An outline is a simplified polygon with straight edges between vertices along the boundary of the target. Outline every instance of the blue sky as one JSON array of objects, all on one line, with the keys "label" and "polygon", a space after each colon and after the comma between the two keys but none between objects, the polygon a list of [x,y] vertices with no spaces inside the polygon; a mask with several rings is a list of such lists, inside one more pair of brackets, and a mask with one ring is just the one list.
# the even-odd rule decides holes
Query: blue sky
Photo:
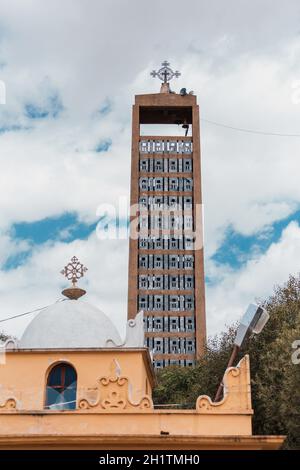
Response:
[{"label": "blue sky", "polygon": [[[299,3],[291,0],[288,9],[275,1],[271,12],[267,1],[219,3],[217,16],[213,6],[204,0],[191,0],[193,13],[186,22],[182,20],[182,3],[177,0],[150,3],[134,0],[129,3],[116,0],[113,7],[91,0],[89,10],[82,0],[53,1],[46,12],[38,0],[27,5],[19,0],[12,0],[1,7],[0,36],[0,78],[7,87],[7,103],[0,106],[0,317],[51,303],[58,298],[63,282],[58,271],[75,254],[90,268],[85,282],[89,286],[87,299],[106,312],[121,329],[126,315],[128,240],[97,240],[95,228],[102,214],[114,206],[118,212],[121,200],[129,197],[131,137],[131,109],[135,94],[157,93],[160,84],[149,75],[166,58],[182,75],[171,84],[176,92],[183,87],[194,91],[200,105],[203,195],[204,207],[205,263],[207,284],[206,303],[209,334],[216,332],[241,315],[247,304],[256,298],[270,295],[274,285],[284,282],[290,273],[297,273],[300,250],[299,206],[300,198],[299,173],[299,139],[250,134],[212,125],[210,120],[234,127],[292,134],[298,134],[299,108],[297,85],[300,75]],[[8,327],[19,335],[26,323],[25,319]],[[170,30],[178,32],[170,42]],[[122,225],[127,224],[123,214]]]},{"label": "blue sky", "polygon": [[58,94],[54,94],[47,97],[47,101],[44,105],[40,105],[33,103],[26,103],[24,107],[25,114],[27,118],[32,119],[40,119],[53,118],[57,118],[63,110],[63,105],[60,98]]},{"label": "blue sky", "polygon": [[78,216],[74,213],[66,213],[58,217],[48,218],[31,223],[25,222],[16,223],[12,227],[12,236],[17,239],[25,239],[34,244],[41,244],[53,240],[63,239],[67,242],[77,239],[83,239],[87,238],[95,228],[95,224],[86,224],[78,221]]},{"label": "blue sky", "polygon": [[[84,223],[78,219],[78,214],[74,213],[65,213],[58,216],[44,219],[33,222],[21,222],[13,224],[10,230],[10,236],[16,240],[25,240],[29,242],[30,248],[24,252],[23,256],[19,254],[14,258],[9,258],[2,269],[13,269],[24,263],[35,245],[39,245],[60,240],[69,243],[75,240],[83,240],[88,238],[96,228],[98,222],[90,223]],[[236,231],[230,226],[224,231],[224,239],[214,254],[211,258],[217,263],[221,265],[226,264],[234,269],[238,269],[254,256],[267,251],[271,244],[278,242],[284,229],[288,226],[291,221],[296,221],[300,224],[300,211],[296,211],[287,217],[267,227],[262,231],[254,235],[248,236],[242,234]],[[208,276],[206,281],[211,282]]]},{"label": "blue sky", "polygon": [[66,213],[56,217],[48,218],[33,222],[21,222],[13,224],[10,230],[10,236],[16,241],[20,240],[28,242],[28,245],[24,251],[8,257],[2,267],[3,270],[12,270],[17,268],[26,262],[29,256],[31,256],[35,246],[62,240],[66,243],[69,243],[75,240],[80,240],[87,239],[95,229],[97,223],[87,224],[79,221],[77,215],[74,213]]}]

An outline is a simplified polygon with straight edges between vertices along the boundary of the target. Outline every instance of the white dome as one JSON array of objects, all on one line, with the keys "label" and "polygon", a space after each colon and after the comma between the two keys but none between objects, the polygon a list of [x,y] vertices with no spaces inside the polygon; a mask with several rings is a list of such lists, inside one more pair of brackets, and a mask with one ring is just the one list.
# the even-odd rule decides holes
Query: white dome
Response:
[{"label": "white dome", "polygon": [[111,340],[117,345],[121,344],[121,339],[116,328],[107,316],[97,308],[85,302],[77,300],[64,300],[48,307],[41,311],[30,323],[27,327],[20,340],[18,346],[22,349],[34,349],[95,348],[99,348],[106,347],[107,340]]}]

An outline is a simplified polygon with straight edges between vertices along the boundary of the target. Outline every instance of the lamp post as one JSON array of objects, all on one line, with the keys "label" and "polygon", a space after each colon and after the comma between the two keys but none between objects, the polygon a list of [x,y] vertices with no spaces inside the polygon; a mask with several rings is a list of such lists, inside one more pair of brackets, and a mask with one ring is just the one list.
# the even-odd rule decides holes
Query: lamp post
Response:
[{"label": "lamp post", "polygon": [[[269,314],[264,308],[259,306],[255,304],[250,304],[247,309],[241,320],[237,330],[236,335],[234,342],[234,346],[229,360],[226,369],[232,367],[241,348],[250,335],[255,334],[259,334],[262,330],[269,319]],[[214,402],[218,402],[221,398],[223,391],[224,385],[222,379],[214,399]]]}]

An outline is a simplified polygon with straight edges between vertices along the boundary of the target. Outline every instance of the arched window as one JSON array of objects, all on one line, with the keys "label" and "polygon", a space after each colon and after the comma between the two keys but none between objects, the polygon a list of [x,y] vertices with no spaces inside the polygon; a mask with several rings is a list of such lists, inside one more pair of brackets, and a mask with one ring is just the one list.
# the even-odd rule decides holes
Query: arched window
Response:
[{"label": "arched window", "polygon": [[50,409],[64,410],[69,409],[76,409],[76,403],[77,375],[75,369],[70,365],[66,363],[59,363],[51,369],[48,375],[46,393],[46,401],[45,408]]}]

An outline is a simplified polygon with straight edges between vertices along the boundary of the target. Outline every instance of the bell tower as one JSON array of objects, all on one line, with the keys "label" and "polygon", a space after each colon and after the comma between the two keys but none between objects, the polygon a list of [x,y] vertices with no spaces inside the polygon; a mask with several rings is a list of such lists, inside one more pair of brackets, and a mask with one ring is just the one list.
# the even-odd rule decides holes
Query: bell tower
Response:
[{"label": "bell tower", "polygon": [[172,71],[168,62],[163,62],[160,69],[151,73],[152,77],[157,77],[162,81],[160,93],[135,96],[132,119],[131,201],[131,219],[129,257],[128,318],[134,318],[138,310],[144,310],[146,344],[152,352],[155,367],[159,368],[171,365],[191,366],[202,353],[206,340],[203,245],[199,113],[196,97],[182,89],[179,95],[171,91],[169,82],[174,77],[178,77],[181,73]]}]

